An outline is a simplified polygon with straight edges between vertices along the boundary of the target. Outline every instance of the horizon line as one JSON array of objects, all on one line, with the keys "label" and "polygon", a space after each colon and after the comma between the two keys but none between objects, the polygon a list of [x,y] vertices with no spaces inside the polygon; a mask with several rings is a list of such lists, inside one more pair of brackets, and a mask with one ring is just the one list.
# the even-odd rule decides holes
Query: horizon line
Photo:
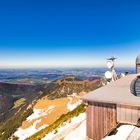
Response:
[{"label": "horizon line", "polygon": [[[57,69],[61,68],[59,69],[64,68],[68,69],[73,68],[106,68],[109,69],[105,66],[48,66],[44,67],[46,66],[42,67],[36,67],[38,66],[34,67],[16,67],[12,66],[14,67],[10,66],[12,67],[0,67],[0,69]],[[135,66],[117,66],[114,68],[135,68]]]}]

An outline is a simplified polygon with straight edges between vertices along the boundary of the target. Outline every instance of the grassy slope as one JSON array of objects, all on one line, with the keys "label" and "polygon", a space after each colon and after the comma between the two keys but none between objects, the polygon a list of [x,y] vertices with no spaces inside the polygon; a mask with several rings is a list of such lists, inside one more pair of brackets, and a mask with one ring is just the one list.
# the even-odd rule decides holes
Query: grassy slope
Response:
[{"label": "grassy slope", "polygon": [[79,105],[78,107],[71,111],[67,113],[60,116],[55,122],[43,129],[36,133],[30,137],[25,140],[39,140],[44,137],[46,137],[44,136],[53,130],[57,129],[62,123],[63,125],[63,122],[65,122],[74,117],[79,115],[81,113],[85,112],[85,105],[83,104]]},{"label": "grassy slope", "polygon": [[20,110],[17,114],[13,116],[9,119],[2,125],[2,129],[0,129],[0,140],[6,140],[15,132],[18,127],[20,127],[20,126],[24,120],[27,120],[25,119],[33,113],[33,112],[32,108],[28,109],[26,111],[22,110]]}]

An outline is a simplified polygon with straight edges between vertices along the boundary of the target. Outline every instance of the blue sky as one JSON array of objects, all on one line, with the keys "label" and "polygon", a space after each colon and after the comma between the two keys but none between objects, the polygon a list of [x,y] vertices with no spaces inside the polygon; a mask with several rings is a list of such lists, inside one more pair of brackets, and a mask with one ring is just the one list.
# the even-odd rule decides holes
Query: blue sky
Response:
[{"label": "blue sky", "polygon": [[83,67],[93,67],[105,66],[105,58],[114,55],[118,57],[116,64],[119,66],[134,66],[136,56],[140,51],[140,1],[132,0],[62,0],[14,0],[10,1],[6,0],[4,1],[0,1],[0,64],[1,67],[69,67],[73,66],[76,67],[82,66]]}]

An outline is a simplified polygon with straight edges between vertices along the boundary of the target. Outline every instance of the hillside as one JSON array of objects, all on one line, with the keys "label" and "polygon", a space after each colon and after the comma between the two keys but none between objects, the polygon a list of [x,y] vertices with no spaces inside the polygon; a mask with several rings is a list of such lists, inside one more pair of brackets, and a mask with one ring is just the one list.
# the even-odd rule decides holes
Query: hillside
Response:
[{"label": "hillside", "polygon": [[[81,81],[72,77],[65,77],[60,79],[59,79],[47,85],[43,85],[43,89],[42,92],[37,92],[33,99],[30,98],[30,102],[25,102],[27,101],[22,98],[21,98],[15,102],[14,103],[7,118],[4,122],[4,123],[1,122],[0,132],[1,132],[0,138],[3,140],[6,138],[10,137],[13,133],[15,134],[14,138],[15,140],[15,136],[19,136],[24,134],[25,137],[28,137],[40,130],[50,125],[62,115],[68,113],[74,109],[81,104],[81,102],[78,97],[84,94],[88,91],[93,90],[100,86],[100,81],[98,80],[91,80],[93,81],[83,80]],[[12,115],[13,109],[13,108],[17,106],[17,107],[14,112],[15,115]],[[9,126],[7,125],[12,122],[14,123],[9,127]],[[19,105],[17,104],[21,104],[21,106]],[[16,118],[16,122],[14,121]]]},{"label": "hillside", "polygon": [[48,95],[48,99],[52,99],[50,100],[57,98],[67,97],[67,95],[70,95],[74,93],[86,92],[91,91],[95,89],[100,86],[101,86],[101,84],[99,80],[90,80],[92,81],[86,80],[80,80],[78,79],[74,76],[67,76],[63,78],[61,78],[59,79],[54,81],[55,85],[55,87],[51,90],[50,90],[49,94],[45,92],[43,93],[46,93]]},{"label": "hillside", "polygon": [[[0,100],[3,102],[0,102],[0,107],[1,105],[0,112],[0,139],[3,140],[7,139],[21,124],[33,111],[32,112],[32,107],[34,103],[39,97],[43,92],[44,89],[44,85],[32,85],[24,84],[20,84],[2,83],[1,81],[0,86],[0,96],[2,97]],[[46,84],[45,86],[52,86]]]},{"label": "hillside", "polygon": [[15,101],[21,98],[25,98],[26,99],[26,103],[27,102],[33,101],[31,100],[36,97],[37,92],[41,91],[42,90],[43,90],[44,85],[40,85],[26,84],[15,84],[0,82],[0,98],[1,96],[0,101],[1,99],[0,106],[1,106],[0,111],[2,113],[4,113],[10,109],[13,105]]},{"label": "hillside", "polygon": [[[0,113],[2,113],[6,110],[5,109],[7,110],[11,108],[10,107],[12,106],[12,99],[9,97],[5,95],[0,94]],[[1,115],[0,114],[0,116],[1,116]]]}]

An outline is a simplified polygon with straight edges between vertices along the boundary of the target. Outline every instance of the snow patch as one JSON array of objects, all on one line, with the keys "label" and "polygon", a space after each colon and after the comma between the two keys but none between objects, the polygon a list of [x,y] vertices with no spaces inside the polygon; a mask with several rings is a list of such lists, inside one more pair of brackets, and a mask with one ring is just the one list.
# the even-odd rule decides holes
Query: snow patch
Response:
[{"label": "snow patch", "polygon": [[36,119],[47,114],[48,112],[48,111],[52,110],[55,106],[48,106],[50,107],[46,110],[47,109],[33,109],[33,114],[32,114],[25,120],[29,121],[33,121],[31,120]]},{"label": "snow patch", "polygon": [[[79,116],[72,118],[70,123],[66,122],[64,122],[62,126],[61,126],[56,130],[58,131],[55,135],[55,131],[53,131],[49,133],[43,138],[40,140],[50,140],[54,139],[52,140],[57,140],[61,138],[66,136],[66,135],[70,134],[69,136],[75,135],[75,133],[79,133],[81,134],[83,133],[82,137],[86,137],[86,126],[85,122],[86,118],[86,114],[85,113],[81,113]],[[76,132],[72,133],[69,132],[72,132],[77,125],[81,123],[82,123],[80,126],[81,126],[79,130],[77,129],[76,128]],[[68,136],[67,140],[69,138]],[[85,124],[85,129],[84,127]],[[72,137],[71,139],[73,139]],[[81,130],[83,131],[80,131]]]},{"label": "snow patch", "polygon": [[71,104],[70,101],[67,105],[67,109],[70,111],[71,111],[77,107],[77,106],[81,104],[81,101],[77,101],[75,104]]},{"label": "snow patch", "polygon": [[[29,127],[25,129],[19,128],[17,130],[14,134],[15,136],[19,137],[19,140],[24,140],[28,137],[32,135],[42,129],[46,127],[47,126],[49,125],[45,124],[43,125],[37,129],[36,128],[36,124],[42,121],[41,120],[40,118],[39,120],[37,120]],[[25,120],[27,121],[31,121],[43,116],[49,113],[49,111],[50,111],[56,106],[48,106],[50,107],[46,110],[47,109],[33,109],[33,114],[32,114]]]},{"label": "snow patch", "polygon": [[85,140],[86,138],[86,120],[82,122],[82,124],[73,131],[68,134],[64,139],[65,140]]},{"label": "snow patch", "polygon": [[120,126],[117,130],[118,132],[114,135],[108,136],[101,140],[126,140],[129,135],[135,127],[136,126],[128,125],[124,125]]},{"label": "snow patch", "polygon": [[72,104],[73,98],[74,97],[78,98],[77,94],[75,93],[71,94],[73,95],[68,96],[69,102],[67,104],[67,108],[70,112],[71,111],[76,108],[76,107],[82,103],[81,99],[80,101],[79,99],[76,103]]},{"label": "snow patch", "polygon": [[32,135],[42,129],[46,127],[47,126],[49,125],[45,124],[43,125],[38,129],[36,129],[36,124],[40,122],[42,120],[40,119],[41,120],[37,120],[32,124],[34,125],[32,125],[26,129],[18,128],[18,129],[14,134],[15,137],[16,135],[19,139],[20,140],[24,140],[28,137]]}]

